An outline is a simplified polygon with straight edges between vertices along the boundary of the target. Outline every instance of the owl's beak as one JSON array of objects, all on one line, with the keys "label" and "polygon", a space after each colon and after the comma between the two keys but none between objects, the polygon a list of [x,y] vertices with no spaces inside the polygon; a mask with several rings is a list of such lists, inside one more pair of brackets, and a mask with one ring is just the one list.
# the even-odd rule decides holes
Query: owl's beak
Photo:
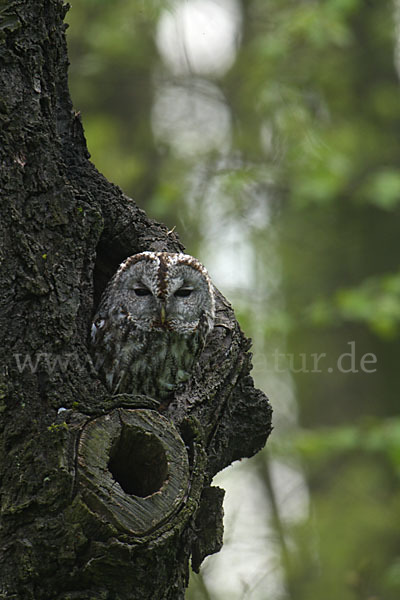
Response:
[{"label": "owl's beak", "polygon": [[166,311],[165,306],[166,305],[162,304],[160,310],[160,320],[162,325],[164,325],[166,318]]}]

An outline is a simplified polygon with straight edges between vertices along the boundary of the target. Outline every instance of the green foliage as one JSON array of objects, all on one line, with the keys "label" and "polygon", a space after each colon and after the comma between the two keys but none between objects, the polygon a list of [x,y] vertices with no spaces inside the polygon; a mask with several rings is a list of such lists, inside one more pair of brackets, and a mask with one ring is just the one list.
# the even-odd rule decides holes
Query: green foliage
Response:
[{"label": "green foliage", "polygon": [[382,338],[396,339],[399,333],[400,315],[400,273],[371,277],[364,280],[360,286],[353,288],[344,288],[337,291],[333,298],[329,300],[320,298],[307,309],[306,314],[311,323],[320,327],[324,327],[331,324],[343,322],[356,321],[364,323],[375,333]]},{"label": "green foliage", "polygon": [[[292,556],[292,570],[298,598],[354,599],[380,597],[390,600],[397,598],[400,590],[397,574],[398,562],[395,549],[399,521],[397,516],[400,502],[400,495],[388,488],[386,478],[379,463],[370,459],[368,463],[353,458],[335,468],[337,477],[326,477],[325,487],[314,490],[314,511],[311,519],[298,527],[296,532],[297,544]],[[314,547],[310,548],[310,530],[318,522],[318,535]],[[363,523],[363,527],[354,527],[358,523]]]},{"label": "green foliage", "polygon": [[339,291],[337,295],[337,304],[342,315],[349,320],[359,320],[364,321],[369,324],[372,330],[385,337],[395,337],[398,333],[398,328],[400,321],[400,272],[399,274],[366,279],[360,287],[355,289]]},{"label": "green foliage", "polygon": [[[276,413],[275,431],[270,446],[271,460],[284,458],[295,463],[309,494],[308,517],[287,519],[279,513],[273,523],[279,542],[270,541],[281,560],[280,598],[295,600],[337,600],[396,599],[400,596],[399,525],[400,424],[397,418],[400,386],[398,375],[400,304],[400,167],[400,106],[398,77],[394,62],[395,29],[393,4],[387,0],[321,0],[297,2],[290,0],[248,0],[240,2],[242,21],[232,66],[222,75],[198,73],[186,50],[186,71],[174,72],[163,56],[157,37],[162,17],[177,15],[180,2],[87,0],[73,4],[69,19],[72,94],[76,108],[81,111],[92,158],[98,168],[156,218],[177,229],[189,251],[206,261],[217,284],[233,303],[244,330],[253,337],[256,382],[271,394]],[[371,352],[377,357],[377,372],[277,372],[268,368],[269,358],[280,347],[298,364],[300,354],[326,353],[327,365],[347,350],[352,339],[358,357]],[[212,598],[205,578],[193,577],[190,598]],[[257,600],[277,594],[258,595],[249,591],[247,598]],[[186,46],[176,27],[177,46]],[[273,505],[273,488],[267,492]]]},{"label": "green foliage", "polygon": [[[400,591],[398,573],[398,560],[394,550],[397,542],[398,512],[400,501],[398,482],[400,475],[400,419],[394,418],[383,421],[368,419],[359,426],[347,426],[300,432],[293,438],[278,446],[279,455],[289,458],[295,453],[300,457],[307,470],[312,498],[312,508],[310,516],[305,521],[290,528],[296,542],[291,550],[289,571],[299,598],[345,598],[382,597],[394,600]],[[314,546],[310,545],[310,531],[314,530],[317,524],[318,530]],[[382,544],[377,552],[376,543]]]},{"label": "green foliage", "polygon": [[386,168],[373,174],[366,183],[364,193],[365,197],[373,204],[389,211],[397,207],[400,201],[400,171],[395,169],[390,169]]},{"label": "green foliage", "polygon": [[363,453],[372,460],[379,458],[392,467],[394,472],[400,479],[400,418],[391,418],[383,420],[367,418],[358,425],[348,425],[328,428],[324,427],[314,431],[300,430],[293,440],[287,440],[286,444],[278,447],[277,451],[283,451],[286,456],[294,452],[300,455],[314,473],[321,469],[329,468],[328,463],[340,460],[344,460],[348,457],[354,455],[359,457]]}]

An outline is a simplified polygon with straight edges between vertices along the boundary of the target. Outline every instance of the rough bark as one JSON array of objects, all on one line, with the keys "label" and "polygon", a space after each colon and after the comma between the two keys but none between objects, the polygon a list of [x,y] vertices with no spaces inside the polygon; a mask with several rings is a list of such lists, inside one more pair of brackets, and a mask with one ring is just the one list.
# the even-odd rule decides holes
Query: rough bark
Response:
[{"label": "rough bark", "polygon": [[0,372],[0,480],[1,490],[0,565],[0,597],[26,600],[109,599],[183,599],[190,555],[196,570],[205,556],[221,548],[223,491],[210,486],[213,475],[236,459],[256,453],[264,444],[270,430],[270,407],[264,394],[253,387],[248,340],[244,337],[226,300],[219,295],[217,326],[191,383],[162,413],[154,399],[122,395],[111,398],[95,374],[87,350],[87,332],[99,295],[121,260],[144,249],[179,251],[183,249],[176,235],[150,219],[119,188],[107,182],[89,161],[80,118],[72,109],[67,82],[67,58],[63,21],[67,8],[60,0],[0,0],[0,155],[1,159],[0,302],[1,367]]}]

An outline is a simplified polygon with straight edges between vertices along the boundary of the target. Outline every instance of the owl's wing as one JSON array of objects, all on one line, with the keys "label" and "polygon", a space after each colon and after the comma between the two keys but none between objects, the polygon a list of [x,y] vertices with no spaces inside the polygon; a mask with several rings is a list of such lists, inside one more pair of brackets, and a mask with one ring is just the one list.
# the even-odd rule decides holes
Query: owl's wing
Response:
[{"label": "owl's wing", "polygon": [[95,317],[92,324],[90,335],[90,349],[92,357],[94,361],[94,365],[97,370],[100,370],[103,364],[106,357],[104,343],[104,338],[107,333],[107,317],[98,313]]},{"label": "owl's wing", "polygon": [[115,380],[119,378],[121,367],[121,346],[126,333],[126,329],[120,315],[116,314],[112,311],[106,312],[99,312],[94,319],[91,330],[91,353],[96,370],[101,374],[109,390],[115,392]]},{"label": "owl's wing", "polygon": [[110,392],[114,392],[115,384],[115,380],[118,376],[120,371],[119,358],[119,349],[121,345],[122,334],[120,325],[117,321],[112,313],[110,312],[104,314],[98,313],[93,322],[91,330],[91,353],[94,365]]},{"label": "owl's wing", "polygon": [[199,342],[200,340],[199,348],[199,352],[203,349],[208,335],[213,328],[214,322],[213,316],[204,310],[199,320],[199,323],[197,329],[199,336]]},{"label": "owl's wing", "polygon": [[125,379],[129,379],[130,365],[136,360],[142,349],[143,343],[135,325],[129,318],[128,313],[120,308],[97,314],[93,322],[91,332],[91,352],[95,367],[105,381],[107,388],[113,393],[118,393],[125,390]]}]

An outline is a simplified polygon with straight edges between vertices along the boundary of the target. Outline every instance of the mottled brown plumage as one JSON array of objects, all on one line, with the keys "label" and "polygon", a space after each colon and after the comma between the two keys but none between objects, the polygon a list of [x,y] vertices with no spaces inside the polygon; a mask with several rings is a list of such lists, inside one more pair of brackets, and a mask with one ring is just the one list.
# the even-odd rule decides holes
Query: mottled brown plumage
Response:
[{"label": "mottled brown plumage", "polygon": [[130,257],[123,262],[105,290],[92,326],[91,337],[91,351],[95,367],[112,393],[129,393],[144,394],[161,401],[169,397],[178,386],[189,379],[194,365],[205,344],[206,338],[214,325],[214,297],[213,286],[206,270],[197,259],[185,254],[152,252],[144,252]]}]

